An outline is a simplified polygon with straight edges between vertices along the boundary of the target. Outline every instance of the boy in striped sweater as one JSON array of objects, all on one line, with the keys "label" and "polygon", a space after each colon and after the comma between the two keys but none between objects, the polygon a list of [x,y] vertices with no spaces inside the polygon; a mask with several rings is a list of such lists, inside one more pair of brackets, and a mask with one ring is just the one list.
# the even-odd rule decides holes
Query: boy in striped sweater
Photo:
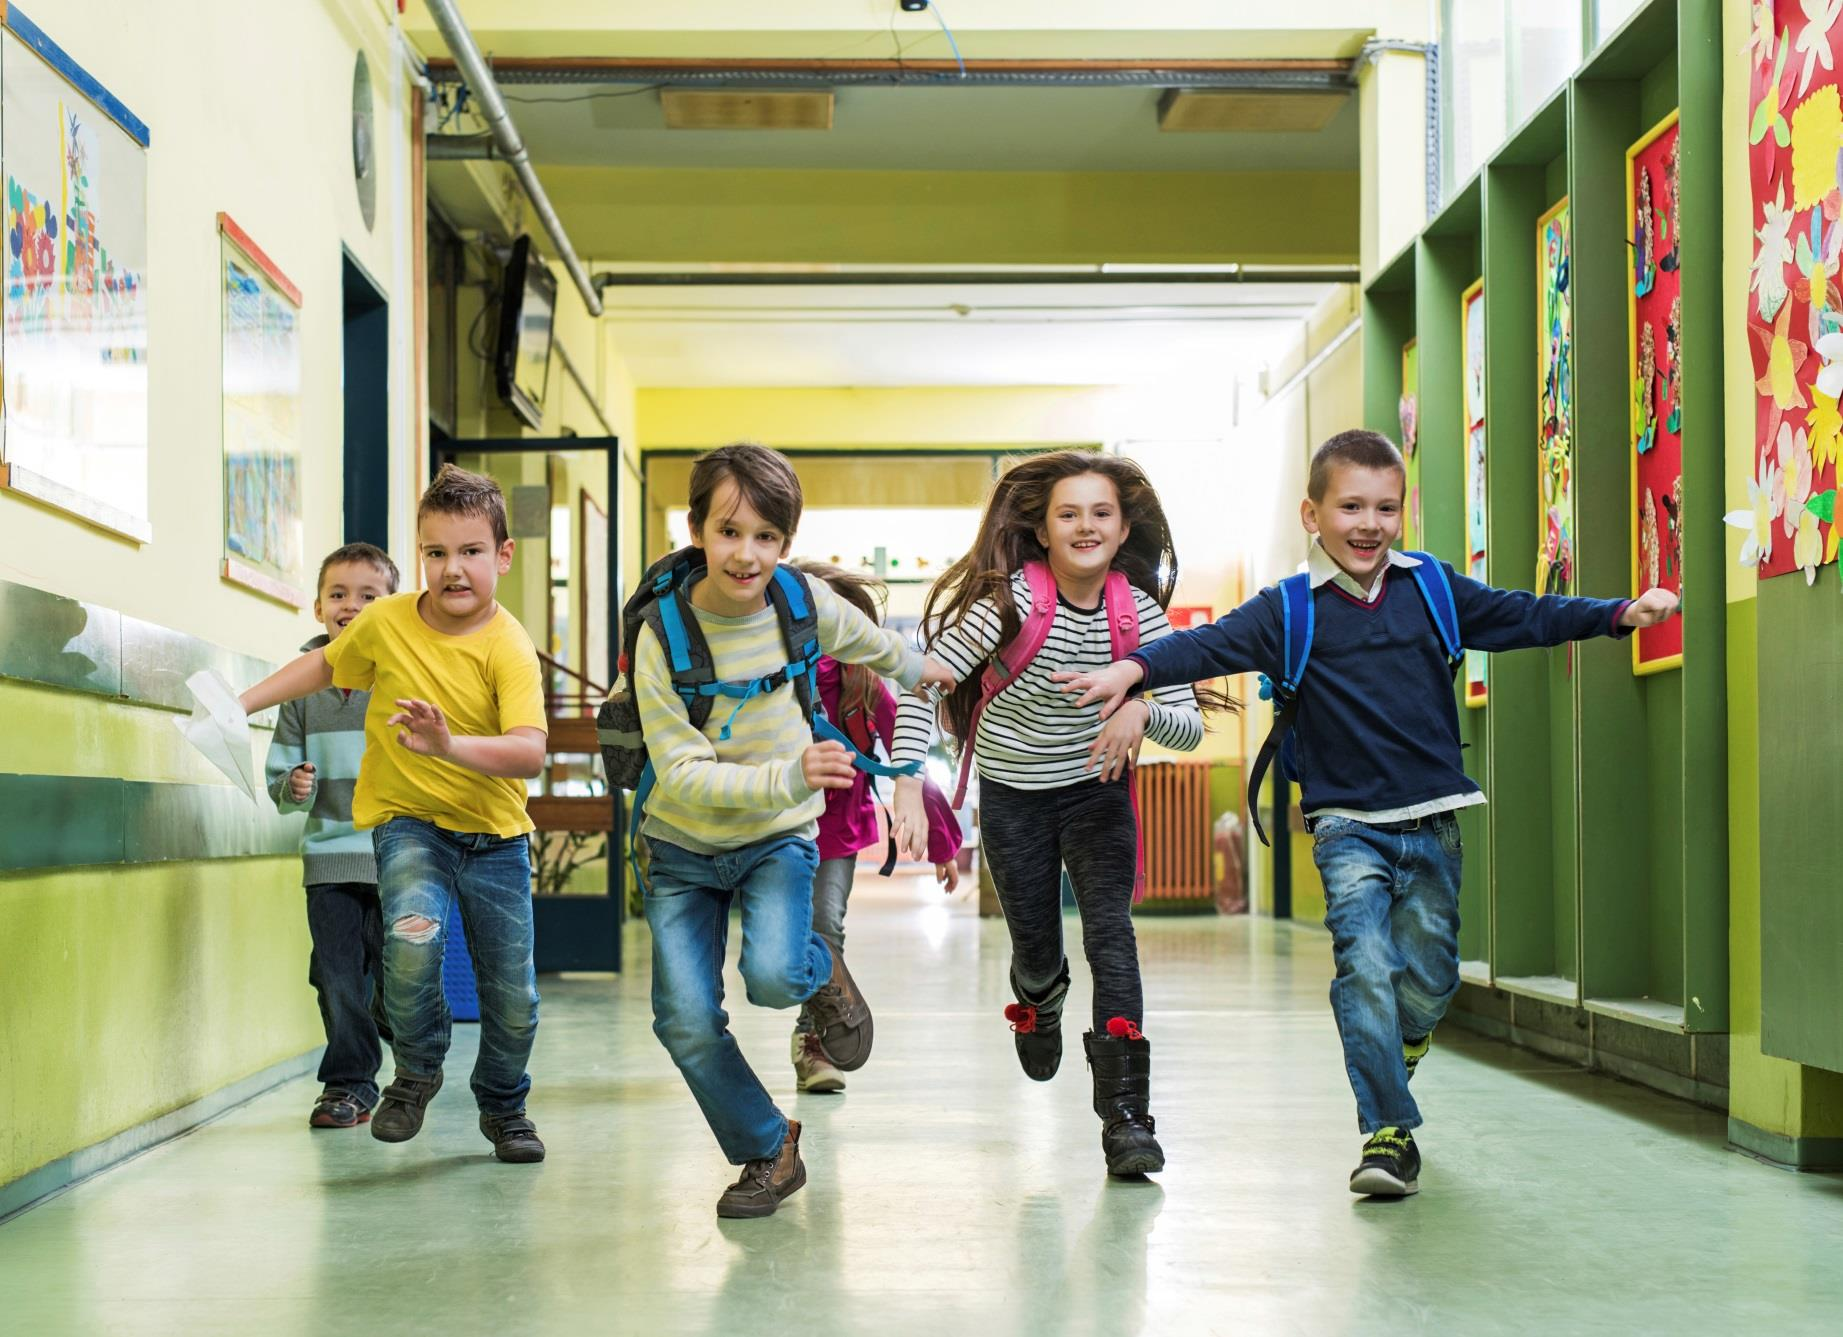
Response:
[{"label": "boy in striped sweater", "polygon": [[[380,1094],[375,1080],[383,1058],[373,999],[381,983],[382,922],[371,833],[357,831],[352,816],[353,795],[365,744],[364,724],[370,693],[329,687],[312,695],[283,703],[265,766],[269,791],[281,813],[307,812],[302,848],[307,914],[312,944],[308,979],[316,992],[328,1043],[317,1075],[324,1086],[309,1115],[311,1127],[350,1128],[368,1121]],[[301,647],[304,653],[333,642],[368,603],[396,592],[400,573],[388,555],[371,544],[355,543],[337,549],[321,563],[313,615],[327,630]]]}]

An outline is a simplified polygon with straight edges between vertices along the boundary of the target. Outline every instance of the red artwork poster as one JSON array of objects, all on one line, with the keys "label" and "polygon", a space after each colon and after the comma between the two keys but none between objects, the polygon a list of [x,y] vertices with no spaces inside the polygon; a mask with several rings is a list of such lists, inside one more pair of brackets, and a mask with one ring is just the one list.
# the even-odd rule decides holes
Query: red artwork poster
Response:
[{"label": "red artwork poster", "polygon": [[1189,630],[1206,625],[1213,621],[1213,609],[1206,606],[1182,606],[1174,605],[1167,609],[1168,619],[1173,630],[1180,631]]},{"label": "red artwork poster", "polygon": [[1838,87],[1843,65],[1836,52],[1843,39],[1840,7],[1780,0],[1753,5],[1754,25],[1746,50],[1751,63],[1749,153],[1754,241],[1747,312],[1748,336],[1757,391],[1753,475],[1748,481],[1750,506],[1725,518],[1747,534],[1740,560],[1766,579],[1799,570],[1813,583],[1819,566],[1836,561],[1841,532],[1836,523],[1839,439],[1843,434],[1843,296],[1838,287],[1839,252],[1843,252],[1843,111]]},{"label": "red artwork poster", "polygon": [[[1632,593],[1660,587],[1680,593],[1683,588],[1681,518],[1683,514],[1681,407],[1683,338],[1680,288],[1678,114],[1674,111],[1627,150],[1627,223],[1631,262],[1628,281],[1631,396]],[[1645,675],[1682,665],[1683,622],[1677,617],[1639,631],[1632,637],[1634,672]]]}]

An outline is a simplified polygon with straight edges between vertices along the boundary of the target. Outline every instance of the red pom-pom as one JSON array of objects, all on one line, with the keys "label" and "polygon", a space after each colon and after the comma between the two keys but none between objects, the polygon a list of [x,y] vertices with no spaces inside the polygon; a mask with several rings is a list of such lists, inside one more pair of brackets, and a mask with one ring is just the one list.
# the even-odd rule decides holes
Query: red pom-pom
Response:
[{"label": "red pom-pom", "polygon": [[1004,1016],[1016,1032],[1022,1034],[1031,1034],[1036,1030],[1037,1016],[1037,1007],[1017,1003],[1007,1004],[1004,1010]]},{"label": "red pom-pom", "polygon": [[620,674],[625,675],[629,672],[629,657],[625,654],[621,654],[618,658],[617,667]]},{"label": "red pom-pom", "polygon": [[1110,1037],[1137,1040],[1144,1038],[1142,1033],[1134,1022],[1122,1017],[1114,1017],[1108,1021],[1106,1029]]}]

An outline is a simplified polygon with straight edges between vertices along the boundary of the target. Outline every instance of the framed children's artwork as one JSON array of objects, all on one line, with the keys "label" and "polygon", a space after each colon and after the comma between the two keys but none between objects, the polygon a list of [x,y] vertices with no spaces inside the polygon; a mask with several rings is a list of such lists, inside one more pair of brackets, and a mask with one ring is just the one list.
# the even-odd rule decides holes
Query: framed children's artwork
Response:
[{"label": "framed children's artwork", "polygon": [[[1764,579],[1800,571],[1813,584],[1820,566],[1837,561],[1843,528],[1838,522],[1839,456],[1843,443],[1843,298],[1838,275],[1843,262],[1843,158],[1838,154],[1843,61],[1832,58],[1843,41],[1834,6],[1780,2],[1754,4],[1754,22],[1746,53],[1751,65],[1748,143],[1753,245],[1747,311],[1748,342],[1756,383],[1753,476],[1747,481],[1750,505],[1724,518],[1747,534],[1738,559]],[[1633,149],[1652,161],[1658,147],[1647,138]],[[1674,122],[1667,122],[1669,143],[1675,146]],[[1674,235],[1662,249],[1674,252]]]},{"label": "framed children's artwork", "polygon": [[[1682,337],[1680,288],[1678,115],[1674,111],[1626,150],[1627,224],[1631,260],[1628,293],[1628,325],[1631,384],[1631,449],[1632,593],[1659,586],[1681,594],[1683,587],[1681,519],[1683,512],[1681,389]],[[1680,617],[1638,631],[1631,637],[1634,672],[1647,675],[1682,665],[1683,625]]]},{"label": "framed children's artwork", "polygon": [[299,290],[235,220],[219,212],[222,352],[222,429],[224,476],[224,579],[298,608],[310,602],[305,568],[301,476],[302,383]]},{"label": "framed children's artwork", "polygon": [[0,16],[0,159],[5,175],[5,281],[0,291],[0,404],[0,485],[140,543],[153,539],[149,502],[147,155],[149,128],[17,9],[3,6]]},{"label": "framed children's artwork", "polygon": [[1420,547],[1422,530],[1420,484],[1421,467],[1418,449],[1419,377],[1418,340],[1410,339],[1403,347],[1401,359],[1402,389],[1399,405],[1400,445],[1406,465],[1405,512],[1403,519],[1403,541],[1405,547],[1412,549]]},{"label": "framed children's artwork", "polygon": [[1569,201],[1566,196],[1537,221],[1538,326],[1538,542],[1533,590],[1539,594],[1570,594],[1573,588],[1574,514],[1572,496],[1572,347],[1570,223]]},{"label": "framed children's artwork", "polygon": [[[1462,294],[1462,325],[1465,361],[1463,382],[1465,425],[1464,485],[1465,491],[1466,574],[1483,582],[1487,577],[1486,442],[1485,399],[1485,322],[1484,285],[1481,277]],[[1464,668],[1464,701],[1468,707],[1483,707],[1488,699],[1488,662],[1484,652],[1466,650]]]}]

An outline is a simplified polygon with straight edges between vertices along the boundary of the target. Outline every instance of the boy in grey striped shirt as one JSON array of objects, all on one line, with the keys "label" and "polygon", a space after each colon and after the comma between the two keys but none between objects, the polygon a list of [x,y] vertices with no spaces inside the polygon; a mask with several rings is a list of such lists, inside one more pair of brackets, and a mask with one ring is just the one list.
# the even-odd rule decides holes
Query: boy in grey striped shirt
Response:
[{"label": "boy in grey striped shirt", "polygon": [[[370,693],[332,687],[282,705],[266,764],[269,791],[281,813],[308,813],[302,846],[308,922],[313,943],[308,979],[316,991],[328,1043],[317,1075],[324,1087],[309,1116],[315,1128],[350,1128],[369,1121],[380,1094],[375,1080],[383,1057],[374,1000],[381,983],[382,922],[371,834],[356,830],[352,813],[353,793],[365,744],[364,724]],[[304,653],[334,641],[369,602],[396,592],[400,573],[388,555],[370,544],[356,542],[337,549],[322,561],[313,613],[327,630],[300,648]]]}]

